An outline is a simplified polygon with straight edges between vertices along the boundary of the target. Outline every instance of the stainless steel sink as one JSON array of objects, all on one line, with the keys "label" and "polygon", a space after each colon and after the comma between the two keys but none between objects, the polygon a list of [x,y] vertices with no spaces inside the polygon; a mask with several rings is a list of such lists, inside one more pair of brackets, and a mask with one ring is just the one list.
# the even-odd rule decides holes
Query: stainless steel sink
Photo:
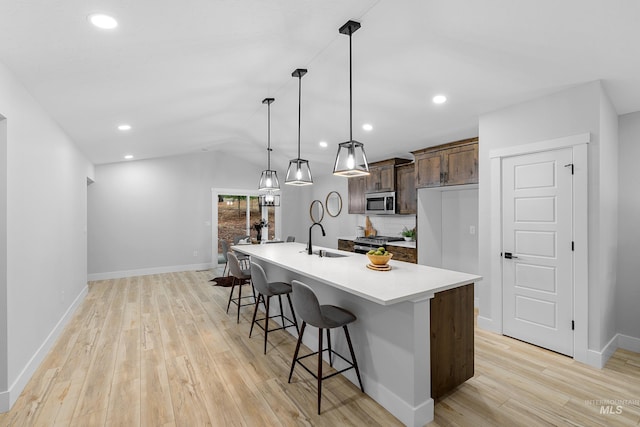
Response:
[{"label": "stainless steel sink", "polygon": [[344,254],[331,252],[322,250],[323,251],[314,251],[313,254],[318,255],[322,257],[333,258],[340,258],[350,256]]}]

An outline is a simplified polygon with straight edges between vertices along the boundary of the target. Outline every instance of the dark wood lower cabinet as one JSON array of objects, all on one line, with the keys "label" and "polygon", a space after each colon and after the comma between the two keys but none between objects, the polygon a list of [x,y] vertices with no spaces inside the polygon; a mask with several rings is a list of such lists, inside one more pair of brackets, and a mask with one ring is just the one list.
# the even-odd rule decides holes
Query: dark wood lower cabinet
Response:
[{"label": "dark wood lower cabinet", "polygon": [[399,246],[388,245],[387,250],[393,254],[393,260],[413,263],[417,263],[417,252],[416,248],[411,248]]},{"label": "dark wood lower cabinet", "polygon": [[341,250],[345,251],[354,252],[354,242],[351,240],[338,239],[338,249]]},{"label": "dark wood lower cabinet", "polygon": [[430,311],[431,327],[430,348],[431,358],[431,397],[436,399],[444,395],[473,376],[474,372],[474,284],[464,286],[437,293],[431,301]]}]

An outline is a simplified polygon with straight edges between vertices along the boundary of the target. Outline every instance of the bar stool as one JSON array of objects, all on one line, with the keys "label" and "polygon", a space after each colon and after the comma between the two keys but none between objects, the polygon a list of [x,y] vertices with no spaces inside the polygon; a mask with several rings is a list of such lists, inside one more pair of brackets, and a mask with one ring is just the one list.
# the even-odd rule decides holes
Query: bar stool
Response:
[{"label": "bar stool", "polygon": [[[297,332],[299,333],[298,325],[290,296],[293,287],[289,284],[284,282],[268,282],[264,269],[259,265],[251,261],[251,271],[252,283],[258,294],[254,310],[249,336],[251,338],[253,328],[256,323],[264,330],[264,354],[266,354],[268,333],[273,331],[285,329],[291,327],[295,327]],[[270,298],[273,296],[278,296],[280,311],[280,315],[269,316]],[[292,315],[293,321],[283,315],[282,295],[286,295]],[[277,328],[269,329],[268,326],[269,319],[281,317],[282,326]],[[256,319],[259,304],[261,299],[266,310],[264,318]],[[264,326],[258,323],[264,319]],[[290,324],[285,326],[285,320]]]},{"label": "bar stool", "polygon": [[[232,302],[238,306],[237,315],[237,323],[239,323],[239,315],[241,307],[251,305],[255,302],[255,293],[252,288],[253,295],[242,297],[242,285],[247,284],[251,284],[251,274],[250,270],[244,270],[240,267],[240,263],[236,255],[230,251],[227,256],[230,274],[233,278],[226,312],[228,313],[229,307]],[[254,302],[252,303],[242,303],[242,299],[253,298]],[[233,296],[233,292],[236,286],[238,286],[238,296],[234,298]]]},{"label": "bar stool", "polygon": [[[318,414],[320,414],[322,381],[353,368],[356,372],[360,388],[364,392],[360,374],[349,333],[347,325],[358,319],[352,313],[342,308],[331,305],[320,305],[314,292],[309,286],[296,280],[292,280],[293,306],[303,321],[292,362],[288,383],[290,381],[297,362],[317,380],[318,398]],[[334,366],[332,357],[333,353],[350,365],[346,368],[323,377],[322,372],[323,332],[326,328],[330,366]],[[318,351],[298,358],[299,350],[307,323],[319,328],[318,337]],[[330,329],[343,327],[351,356],[352,362],[331,349]],[[314,373],[303,364],[300,360],[318,354],[318,373]]]},{"label": "bar stool", "polygon": [[219,239],[222,249],[222,255],[225,262],[225,264],[223,272],[223,276],[226,276],[226,274],[228,267],[228,259],[227,255],[229,251],[229,247],[227,241],[223,239]]}]

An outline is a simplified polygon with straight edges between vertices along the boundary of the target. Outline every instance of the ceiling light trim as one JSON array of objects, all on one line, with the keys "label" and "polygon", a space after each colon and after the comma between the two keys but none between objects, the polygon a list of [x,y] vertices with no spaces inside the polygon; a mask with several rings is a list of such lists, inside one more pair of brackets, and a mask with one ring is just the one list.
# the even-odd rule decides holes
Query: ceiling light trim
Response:
[{"label": "ceiling light trim", "polygon": [[117,20],[113,16],[103,13],[93,13],[88,16],[89,22],[97,28],[107,30],[111,30],[117,28],[119,24]]}]

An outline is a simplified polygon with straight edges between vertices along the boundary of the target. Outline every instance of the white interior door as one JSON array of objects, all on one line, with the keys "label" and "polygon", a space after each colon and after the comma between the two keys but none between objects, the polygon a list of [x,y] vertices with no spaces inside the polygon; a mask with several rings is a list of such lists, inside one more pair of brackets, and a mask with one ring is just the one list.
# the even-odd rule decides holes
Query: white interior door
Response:
[{"label": "white interior door", "polygon": [[573,227],[572,176],[572,148],[555,150],[504,158],[502,162],[503,280],[503,334],[567,355],[573,356],[573,278],[572,231]]}]

